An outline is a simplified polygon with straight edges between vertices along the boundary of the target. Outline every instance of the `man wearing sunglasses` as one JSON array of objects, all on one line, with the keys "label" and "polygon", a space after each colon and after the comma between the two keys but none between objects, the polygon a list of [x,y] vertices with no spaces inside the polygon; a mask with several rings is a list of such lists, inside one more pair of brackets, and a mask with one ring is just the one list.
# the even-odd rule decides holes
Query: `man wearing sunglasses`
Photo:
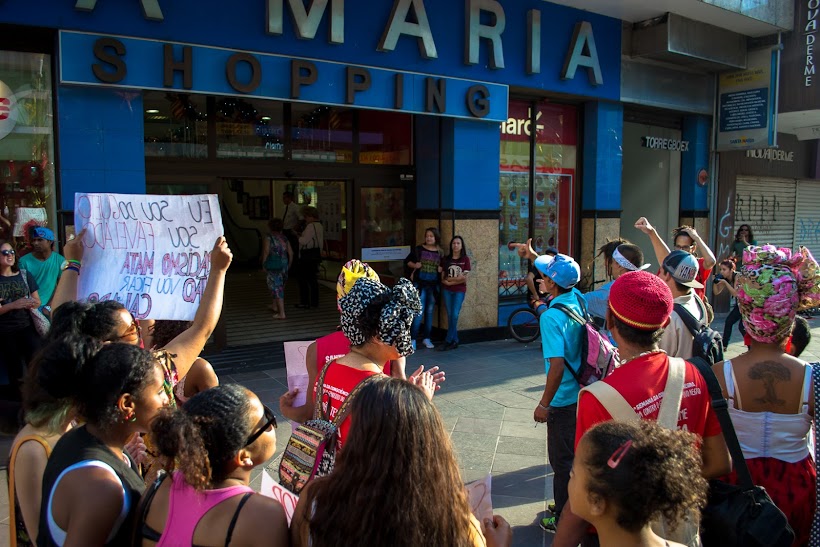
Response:
[{"label": "man wearing sunglasses", "polygon": [[50,301],[61,273],[64,257],[52,249],[55,239],[54,232],[46,227],[34,226],[29,229],[28,234],[32,252],[19,259],[20,268],[30,272],[36,281],[39,288],[39,294],[42,305],[47,308],[43,311],[50,313],[51,309],[46,306]]}]

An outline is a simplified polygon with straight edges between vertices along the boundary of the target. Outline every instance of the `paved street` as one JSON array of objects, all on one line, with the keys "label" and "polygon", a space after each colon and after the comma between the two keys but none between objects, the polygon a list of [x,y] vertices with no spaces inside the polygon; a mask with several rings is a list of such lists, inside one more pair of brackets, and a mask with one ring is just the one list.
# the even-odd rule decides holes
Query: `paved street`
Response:
[{"label": "paved street", "polygon": [[[434,399],[451,434],[459,459],[464,480],[471,481],[493,473],[492,498],[494,510],[508,519],[514,528],[515,546],[551,546],[552,535],[541,531],[536,522],[544,515],[552,492],[552,473],[546,454],[546,426],[533,426],[532,413],[542,392],[545,377],[540,352],[540,341],[527,346],[511,340],[503,340],[464,345],[454,351],[442,352],[421,349],[409,359],[408,370],[412,370],[422,363],[426,366],[438,365],[447,372],[447,382]],[[283,368],[221,376],[223,382],[238,382],[253,390],[278,414],[278,398],[286,389],[286,374]],[[0,530],[0,547],[8,545],[8,523],[6,475],[2,473],[3,486],[0,495],[0,513],[4,516]],[[812,319],[811,323],[814,339],[802,357],[809,361],[820,361],[820,319]],[[280,425],[277,438],[277,453],[266,467],[277,477],[278,458],[288,439],[289,431],[286,423]],[[744,349],[736,332],[727,356],[735,356]],[[258,489],[261,481],[261,470],[254,474],[252,486]],[[716,320],[714,326],[722,328],[722,320]],[[10,439],[4,438],[4,446],[9,445]]]}]

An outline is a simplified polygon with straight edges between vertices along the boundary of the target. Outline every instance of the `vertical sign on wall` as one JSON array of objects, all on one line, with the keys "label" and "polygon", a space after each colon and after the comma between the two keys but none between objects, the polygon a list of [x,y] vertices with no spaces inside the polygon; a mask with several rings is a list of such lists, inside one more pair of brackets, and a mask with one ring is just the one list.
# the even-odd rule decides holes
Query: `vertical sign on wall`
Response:
[{"label": "vertical sign on wall", "polygon": [[771,147],[776,145],[777,86],[779,67],[779,58],[776,51],[767,49],[748,52],[746,69],[729,72],[720,75],[719,96],[719,128],[717,140],[717,150],[722,151]]}]

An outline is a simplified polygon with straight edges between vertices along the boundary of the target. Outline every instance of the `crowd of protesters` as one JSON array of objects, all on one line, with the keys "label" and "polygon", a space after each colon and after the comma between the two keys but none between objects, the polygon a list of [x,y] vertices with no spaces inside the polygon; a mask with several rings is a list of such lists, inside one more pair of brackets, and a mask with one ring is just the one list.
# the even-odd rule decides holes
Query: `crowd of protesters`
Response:
[{"label": "crowd of protesters", "polygon": [[[409,275],[388,288],[367,264],[353,259],[343,266],[336,288],[341,327],[311,344],[306,352],[307,390],[290,390],[279,399],[281,414],[296,423],[339,418],[333,470],[310,478],[289,521],[282,504],[250,488],[251,471],[268,462],[276,450],[277,416],[252,392],[235,384],[221,385],[211,365],[200,356],[221,315],[226,274],[234,258],[223,236],[217,239],[210,254],[210,274],[193,321],[139,321],[118,301],[78,302],[77,281],[84,267],[82,236],[67,240],[60,256],[53,250],[54,234],[45,227],[31,228],[31,259],[18,262],[14,246],[0,243],[0,334],[5,342],[0,381],[0,424],[15,436],[9,462],[11,545],[416,545],[511,546],[512,527],[499,515],[479,521],[472,513],[448,432],[433,402],[446,377],[437,367],[405,373],[405,358],[415,351],[416,336],[431,350],[432,308],[441,296],[449,319],[442,351],[458,348],[458,319],[472,268],[463,237],[454,236],[445,254],[438,229],[430,228],[404,262]],[[698,355],[687,316],[707,327],[714,315],[704,290],[717,259],[693,227],[676,228],[671,250],[644,216],[635,226],[649,236],[659,269],[652,274],[639,246],[620,238],[601,247],[609,282],[586,295],[578,290],[582,269],[572,257],[556,251],[538,257],[527,243],[518,251],[531,258],[539,305],[545,385],[532,419],[547,424],[548,455],[554,472],[553,498],[541,527],[556,534],[553,545],[698,545],[697,515],[706,505],[708,479],[738,481],[703,373],[692,361]],[[820,268],[809,252],[756,245],[747,226],[738,230],[737,249],[721,263],[715,293],[727,291],[737,303],[729,317],[741,320],[749,350],[735,359],[709,363],[722,389],[754,484],[764,486],[795,532],[794,545],[807,545],[815,511],[816,473],[807,442],[815,407],[811,366],[798,358],[809,332],[797,312],[820,304]],[[318,259],[323,237],[315,211],[307,211],[308,229],[297,238],[282,221],[271,223],[269,285],[277,318],[285,319],[281,289],[294,259],[293,238],[306,261]],[[620,353],[613,373],[587,387],[578,382],[588,330],[575,316],[594,318]],[[302,307],[317,303],[313,263],[301,265]]]}]

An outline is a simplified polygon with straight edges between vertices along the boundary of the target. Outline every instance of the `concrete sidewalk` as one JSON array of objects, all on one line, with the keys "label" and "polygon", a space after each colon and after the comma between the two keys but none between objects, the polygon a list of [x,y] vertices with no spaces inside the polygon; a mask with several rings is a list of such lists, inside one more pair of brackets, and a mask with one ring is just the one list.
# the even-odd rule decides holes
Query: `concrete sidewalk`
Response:
[{"label": "concrete sidewalk", "polygon": [[[526,346],[511,339],[464,345],[454,351],[442,352],[421,349],[409,358],[407,368],[410,372],[423,363],[426,367],[437,365],[447,372],[447,380],[434,399],[452,436],[465,483],[493,473],[492,499],[495,512],[504,516],[514,528],[514,545],[550,547],[553,535],[539,529],[538,520],[546,514],[546,503],[552,499],[552,473],[546,453],[546,426],[533,423],[533,412],[543,392],[545,373],[539,340]],[[252,390],[280,416],[277,399],[287,390],[285,368],[221,376],[222,383],[238,382]],[[8,545],[7,489],[3,472],[0,488],[0,546]],[[274,478],[278,478],[278,460],[291,432],[286,422],[280,425],[277,434],[277,452],[266,467]],[[814,338],[802,357],[811,363],[820,360],[820,318],[810,321]],[[745,351],[736,331],[726,357],[733,357]],[[261,469],[253,474],[252,486],[258,490],[261,482]],[[714,326],[722,331],[723,319],[716,319]]]}]

